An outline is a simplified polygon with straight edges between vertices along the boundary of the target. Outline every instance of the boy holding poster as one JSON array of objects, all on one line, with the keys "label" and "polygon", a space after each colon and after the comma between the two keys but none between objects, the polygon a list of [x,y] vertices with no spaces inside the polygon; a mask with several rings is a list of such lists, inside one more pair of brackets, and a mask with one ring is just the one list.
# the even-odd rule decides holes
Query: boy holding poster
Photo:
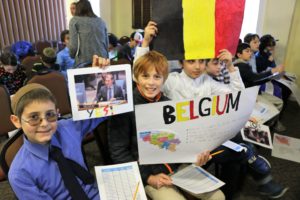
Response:
[{"label": "boy holding poster", "polygon": [[[133,96],[135,105],[140,104],[151,103],[169,100],[161,93],[161,88],[168,75],[168,66],[166,58],[158,52],[153,51],[147,53],[135,62],[133,74],[137,85],[133,92]],[[110,117],[108,140],[111,157],[114,163],[121,163],[139,160],[138,155],[135,116],[135,112],[132,112]],[[173,171],[178,169],[179,164],[158,164],[154,165],[140,165],[140,170],[146,193],[154,200],[163,200],[167,199],[178,200],[184,200],[185,198],[176,187],[172,184],[172,180],[168,174],[173,173]],[[226,199],[220,189],[212,192],[201,194],[191,194],[194,196],[203,200],[221,200]],[[199,154],[196,164],[200,166],[204,165],[211,157],[208,151]]]},{"label": "boy holding poster", "polygon": [[[213,58],[205,61],[205,59],[183,60],[181,62],[183,69],[181,73],[174,72],[169,75],[163,87],[163,91],[166,96],[173,100],[188,99],[195,98],[199,96],[205,96],[216,95],[222,93],[229,93],[235,91],[243,90],[245,88],[239,73],[239,70],[232,65],[232,56],[230,52],[225,49],[220,51],[220,53],[217,57],[220,65],[220,61],[225,63],[230,76],[230,84],[223,84],[213,80],[213,79],[204,73],[206,65],[216,61]],[[287,188],[280,185],[272,180],[270,165],[266,159],[256,154],[254,149],[250,146],[245,144],[240,144],[245,147],[245,151],[237,152],[222,146],[218,147],[217,150],[225,150],[225,152],[213,158],[213,162],[222,164],[235,163],[239,164],[246,163],[250,170],[251,174],[258,184],[258,189],[260,193],[274,199],[282,197],[287,190]],[[149,51],[149,44],[158,32],[155,22],[150,21],[145,29],[145,34],[142,46],[137,48],[135,60],[141,56]],[[227,177],[225,181],[229,186],[232,177]]]},{"label": "boy holding poster", "polygon": [[63,120],[58,120],[59,115],[56,101],[52,93],[43,85],[32,83],[23,87],[13,96],[11,105],[13,113],[10,118],[13,124],[24,132],[24,143],[13,160],[8,175],[9,181],[18,199],[60,199],[89,200],[87,199],[99,200],[99,194],[96,183],[92,175],[88,171],[82,154],[81,143],[86,133],[90,132],[100,123],[107,118],[100,118],[88,120],[74,121],[71,119]]}]

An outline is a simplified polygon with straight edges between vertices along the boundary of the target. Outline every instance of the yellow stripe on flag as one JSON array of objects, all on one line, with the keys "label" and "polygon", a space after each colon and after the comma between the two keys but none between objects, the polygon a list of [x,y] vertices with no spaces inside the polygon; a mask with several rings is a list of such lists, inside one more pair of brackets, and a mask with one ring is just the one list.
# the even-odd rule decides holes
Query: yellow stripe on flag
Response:
[{"label": "yellow stripe on flag", "polygon": [[185,54],[185,59],[213,58],[215,55],[215,0],[182,0],[183,14],[183,35]]}]

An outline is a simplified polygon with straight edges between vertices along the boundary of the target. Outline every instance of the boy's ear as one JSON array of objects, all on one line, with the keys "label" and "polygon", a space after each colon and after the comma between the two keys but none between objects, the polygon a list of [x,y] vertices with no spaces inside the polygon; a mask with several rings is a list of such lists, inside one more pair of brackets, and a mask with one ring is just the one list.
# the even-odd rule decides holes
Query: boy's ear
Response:
[{"label": "boy's ear", "polygon": [[241,53],[237,53],[237,57],[240,58],[242,54]]},{"label": "boy's ear", "polygon": [[10,118],[11,122],[13,123],[16,128],[21,128],[21,123],[19,119],[16,115],[11,115]]}]

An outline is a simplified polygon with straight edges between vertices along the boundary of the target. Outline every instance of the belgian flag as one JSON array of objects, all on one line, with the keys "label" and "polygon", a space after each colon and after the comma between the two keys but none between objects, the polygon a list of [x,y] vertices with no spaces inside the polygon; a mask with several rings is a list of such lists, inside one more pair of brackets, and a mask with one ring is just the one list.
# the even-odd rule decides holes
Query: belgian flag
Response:
[{"label": "belgian flag", "polygon": [[219,50],[226,48],[234,55],[237,47],[243,19],[244,14],[245,0],[152,0],[152,8],[151,10],[152,20],[158,24],[158,35],[153,42],[153,48],[166,56],[169,60],[188,59],[215,58],[218,54]]}]

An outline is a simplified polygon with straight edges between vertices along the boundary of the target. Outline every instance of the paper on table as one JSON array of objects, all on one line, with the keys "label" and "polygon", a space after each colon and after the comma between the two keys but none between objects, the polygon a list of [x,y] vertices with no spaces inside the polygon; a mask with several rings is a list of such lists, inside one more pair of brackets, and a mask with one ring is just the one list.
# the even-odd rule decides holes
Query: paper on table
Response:
[{"label": "paper on table", "polygon": [[266,122],[274,117],[279,114],[279,112],[277,108],[272,104],[271,103],[266,101],[262,98],[258,98],[253,111],[251,115],[251,117],[254,117],[257,121],[258,123],[262,124]]},{"label": "paper on table", "polygon": [[195,194],[210,192],[219,188],[225,184],[225,183],[221,181],[200,167],[194,165],[190,165],[179,171],[173,175],[171,177],[173,181],[173,184],[185,190]]},{"label": "paper on table", "polygon": [[117,200],[115,199],[122,200],[147,200],[147,199],[142,182],[137,162],[128,162],[130,163],[118,164],[116,165],[98,166],[95,167],[97,182],[101,199],[102,200]]},{"label": "paper on table", "polygon": [[230,141],[227,141],[224,143],[222,145],[237,152],[240,152],[246,148],[236,143],[229,140]]},{"label": "paper on table", "polygon": [[300,163],[300,156],[299,158],[300,150],[300,139],[290,137],[282,135],[276,134],[275,132],[273,139],[273,145],[272,156],[288,160]]}]

